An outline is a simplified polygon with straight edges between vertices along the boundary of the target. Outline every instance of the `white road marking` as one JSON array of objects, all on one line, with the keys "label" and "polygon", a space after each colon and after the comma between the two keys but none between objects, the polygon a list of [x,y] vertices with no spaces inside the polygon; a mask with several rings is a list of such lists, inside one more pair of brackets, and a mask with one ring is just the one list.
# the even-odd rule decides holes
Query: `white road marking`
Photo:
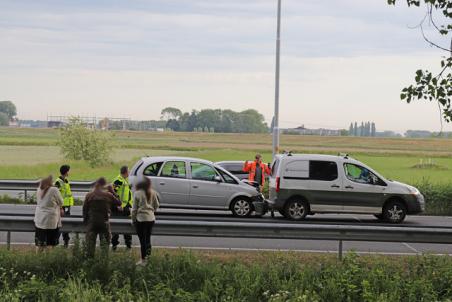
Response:
[{"label": "white road marking", "polygon": [[[222,251],[263,252],[283,252],[306,253],[325,253],[336,254],[339,252],[336,250],[320,250],[298,249],[271,249],[261,248],[263,249],[255,248],[233,248],[211,247],[195,247],[173,246],[162,246],[154,246],[151,248],[160,249],[171,249],[175,250],[179,249],[183,250],[218,251]],[[400,256],[416,256],[423,253],[407,245],[407,247],[416,252],[413,253],[408,252],[382,252],[360,251],[353,250],[353,253],[360,255],[377,255]],[[11,243],[12,246],[34,246],[34,243]],[[437,256],[452,256],[452,254],[444,253],[428,253],[428,255]],[[141,247],[138,245],[134,245],[131,247],[137,248]],[[344,254],[352,251],[344,250]],[[1,245],[7,245],[5,244],[0,244]]]},{"label": "white road marking", "polygon": [[353,218],[359,222],[361,222],[361,221],[358,217],[354,216],[352,216]]},{"label": "white road marking", "polygon": [[422,252],[421,252],[410,245],[406,243],[403,242],[401,243],[409,249],[413,251],[418,254],[422,254]]}]

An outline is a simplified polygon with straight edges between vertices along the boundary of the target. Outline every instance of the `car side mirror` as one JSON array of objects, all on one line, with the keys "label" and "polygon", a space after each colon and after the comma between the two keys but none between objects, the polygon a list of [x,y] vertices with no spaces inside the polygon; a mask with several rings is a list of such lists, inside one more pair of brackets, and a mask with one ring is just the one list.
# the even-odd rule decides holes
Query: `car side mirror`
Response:
[{"label": "car side mirror", "polygon": [[222,181],[221,177],[217,175],[217,176],[214,177],[214,181],[218,182],[222,182]]}]

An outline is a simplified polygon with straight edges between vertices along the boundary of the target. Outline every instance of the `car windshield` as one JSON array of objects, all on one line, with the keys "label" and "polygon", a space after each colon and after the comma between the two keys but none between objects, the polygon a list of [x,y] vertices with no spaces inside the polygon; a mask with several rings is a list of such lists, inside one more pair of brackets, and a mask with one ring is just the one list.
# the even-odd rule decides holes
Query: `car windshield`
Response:
[{"label": "car windshield", "polygon": [[236,184],[240,181],[229,172],[227,170],[220,166],[217,166],[215,167],[218,173],[220,173],[226,183],[235,184]]}]

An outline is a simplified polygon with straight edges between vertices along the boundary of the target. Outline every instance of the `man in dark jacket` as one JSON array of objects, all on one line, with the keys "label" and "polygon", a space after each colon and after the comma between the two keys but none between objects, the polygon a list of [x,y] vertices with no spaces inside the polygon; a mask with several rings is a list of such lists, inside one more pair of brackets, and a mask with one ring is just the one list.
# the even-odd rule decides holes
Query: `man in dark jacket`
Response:
[{"label": "man in dark jacket", "polygon": [[83,207],[83,219],[86,226],[86,234],[87,254],[90,258],[94,256],[97,236],[99,235],[101,243],[101,247],[105,247],[107,251],[111,240],[111,234],[109,220],[111,214],[111,210],[113,206],[120,207],[122,202],[113,194],[106,189],[107,182],[105,178],[102,177],[97,180],[93,191],[87,194],[85,200]]}]

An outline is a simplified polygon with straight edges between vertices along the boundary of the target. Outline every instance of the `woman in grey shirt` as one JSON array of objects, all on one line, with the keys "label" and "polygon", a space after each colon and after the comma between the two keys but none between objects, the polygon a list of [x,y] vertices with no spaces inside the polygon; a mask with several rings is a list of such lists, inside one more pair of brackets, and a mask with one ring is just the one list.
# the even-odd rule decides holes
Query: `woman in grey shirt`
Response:
[{"label": "woman in grey shirt", "polygon": [[50,176],[41,180],[37,193],[37,204],[34,217],[35,229],[35,243],[40,251],[44,250],[48,246],[53,247],[58,245],[59,235],[59,230],[62,226],[61,221],[61,215],[63,203],[63,199],[58,189],[58,188],[52,186],[53,182],[52,176]]},{"label": "woman in grey shirt", "polygon": [[145,178],[137,184],[135,193],[134,194],[134,200],[132,210],[132,220],[136,228],[137,234],[139,238],[141,249],[141,260],[136,264],[144,264],[147,256],[151,255],[151,238],[152,228],[155,222],[155,217],[154,213],[159,206],[158,198],[155,192],[151,188],[151,181],[147,178]]}]

